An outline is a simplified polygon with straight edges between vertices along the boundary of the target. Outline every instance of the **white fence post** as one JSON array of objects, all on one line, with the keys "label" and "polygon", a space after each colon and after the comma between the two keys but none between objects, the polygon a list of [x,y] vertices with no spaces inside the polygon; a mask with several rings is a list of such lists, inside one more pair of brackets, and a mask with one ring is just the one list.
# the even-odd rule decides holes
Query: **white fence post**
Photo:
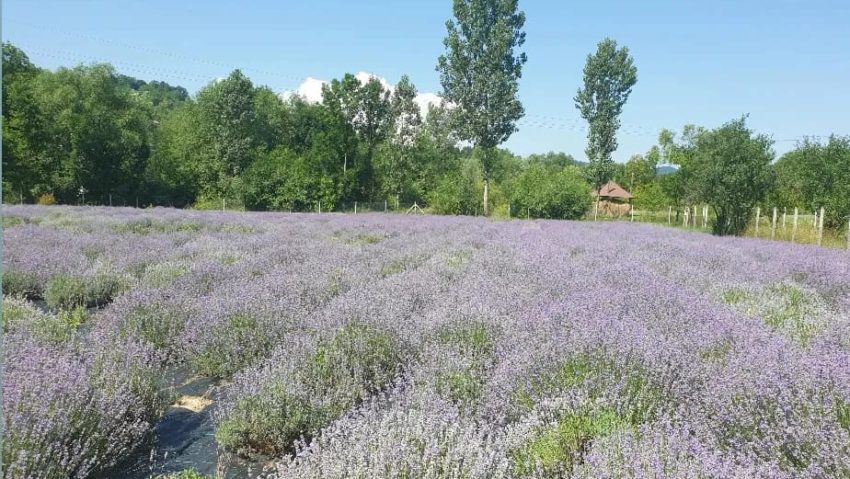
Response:
[{"label": "white fence post", "polygon": [[773,209],[772,221],[771,232],[771,240],[775,239],[776,228],[777,222],[777,209],[775,206]]},{"label": "white fence post", "polygon": [[687,206],[684,210],[683,215],[683,226],[686,227],[688,226],[688,221],[689,209]]},{"label": "white fence post", "polygon": [[783,207],[782,222],[782,226],[783,232],[786,228],[786,223],[787,207]]},{"label": "white fence post", "polygon": [[818,246],[822,246],[823,232],[824,224],[825,208],[821,207],[820,211],[820,215],[818,229],[818,236],[817,238],[818,242]]},{"label": "white fence post", "polygon": [[357,214],[357,201],[355,201],[354,204],[354,214]]}]

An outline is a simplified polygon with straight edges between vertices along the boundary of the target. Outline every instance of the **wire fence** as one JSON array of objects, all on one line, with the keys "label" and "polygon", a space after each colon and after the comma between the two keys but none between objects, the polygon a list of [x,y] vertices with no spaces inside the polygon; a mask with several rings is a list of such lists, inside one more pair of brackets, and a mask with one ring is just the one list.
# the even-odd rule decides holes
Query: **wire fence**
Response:
[{"label": "wire fence", "polygon": [[[825,221],[828,212],[823,208],[812,212],[802,211],[798,208],[778,207],[763,209],[759,207],[748,224],[743,236],[755,238],[850,249],[850,215],[843,217],[843,225],[836,228],[826,228]],[[627,214],[603,218],[658,224],[698,231],[710,232],[716,218],[711,208],[706,205],[675,208],[671,206],[664,210],[645,210],[631,209]]]}]

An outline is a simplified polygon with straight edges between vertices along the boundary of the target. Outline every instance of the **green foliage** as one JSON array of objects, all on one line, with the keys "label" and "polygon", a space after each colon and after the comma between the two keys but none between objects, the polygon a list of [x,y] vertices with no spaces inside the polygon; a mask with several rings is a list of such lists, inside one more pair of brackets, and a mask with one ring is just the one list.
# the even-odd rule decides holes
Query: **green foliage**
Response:
[{"label": "green foliage", "polygon": [[637,70],[627,47],[618,48],[616,41],[607,37],[597,45],[597,52],[588,56],[584,70],[584,87],[579,89],[574,99],[576,107],[582,116],[589,124],[588,143],[586,154],[589,160],[588,175],[594,189],[598,189],[613,177],[611,154],[617,149],[616,133],[620,125],[619,117],[637,79]]},{"label": "green foliage", "polygon": [[489,360],[495,353],[495,339],[491,331],[485,324],[476,322],[470,322],[456,327],[443,330],[438,335],[437,339],[438,343],[456,348],[460,354],[468,356],[477,361]]},{"label": "green foliage", "polygon": [[850,137],[831,136],[826,143],[820,143],[810,139],[806,139],[780,158],[774,166],[777,178],[775,188],[768,197],[774,205],[784,205],[790,207],[800,207],[805,211],[813,212],[824,206],[826,214],[824,224],[830,227],[846,227],[846,214],[850,211]]},{"label": "green foliage", "polygon": [[399,371],[401,363],[400,346],[395,338],[387,333],[361,323],[350,323],[340,329],[332,339],[321,342],[314,353],[304,359],[295,375],[270,382],[258,394],[240,398],[232,411],[217,429],[216,436],[219,443],[226,448],[244,454],[259,452],[271,455],[279,454],[290,449],[294,440],[302,436],[308,437],[366,397],[387,385]]},{"label": "green foliage", "polygon": [[795,284],[789,283],[775,283],[767,285],[763,288],[754,290],[747,290],[739,288],[732,288],[722,292],[722,298],[724,302],[733,306],[748,316],[758,317],[771,329],[783,334],[805,346],[809,343],[810,339],[819,331],[820,327],[816,319],[822,300],[815,291],[805,291]]},{"label": "green foliage", "polygon": [[176,349],[180,346],[176,342],[185,325],[188,315],[183,311],[176,309],[165,304],[138,305],[128,312],[123,319],[122,330],[123,334],[139,338],[147,342],[157,349],[173,355],[177,353]]},{"label": "green foliage", "polygon": [[451,370],[438,375],[436,386],[438,392],[443,396],[453,402],[464,405],[473,403],[480,398],[483,390],[484,383],[483,379],[476,371],[468,369],[462,369],[460,370]]},{"label": "green foliage", "polygon": [[80,306],[67,310],[61,310],[56,314],[52,314],[41,311],[31,303],[19,297],[13,297],[5,296],[3,302],[3,332],[9,332],[21,328],[27,328],[32,335],[42,341],[53,343],[60,343],[68,341],[75,336],[78,328],[87,321],[88,317],[86,309]]},{"label": "green foliage", "polygon": [[639,185],[631,191],[634,196],[633,203],[636,209],[651,211],[657,211],[665,208],[672,203],[669,197],[665,194],[664,189],[660,181],[654,181],[650,183]]},{"label": "green foliage", "polygon": [[316,175],[311,172],[309,163],[286,148],[281,147],[263,155],[251,164],[242,177],[245,183],[244,196],[244,203],[247,208],[253,210],[284,210],[305,211],[309,210],[321,199],[315,194],[317,190]]},{"label": "green foliage", "polygon": [[[227,378],[237,371],[249,366],[268,354],[274,343],[267,325],[257,318],[247,313],[235,313],[228,316],[226,320],[217,326],[212,336],[215,340],[202,346],[199,350],[195,351],[190,360],[193,370],[198,374],[209,377]],[[164,325],[168,328],[180,326],[177,322]],[[160,333],[161,329],[151,333]]]},{"label": "green foliage", "polygon": [[240,398],[228,416],[216,429],[216,439],[221,447],[245,456],[255,453],[274,455],[291,447],[292,443],[300,437],[321,426],[327,419],[328,413],[305,398],[290,394],[284,384],[273,383],[264,387],[261,394]]},{"label": "green foliage", "polygon": [[637,364],[621,364],[601,353],[592,354],[585,353],[571,356],[551,372],[538,378],[528,386],[517,389],[514,393],[514,402],[520,411],[528,412],[542,399],[558,392],[578,388],[584,391],[591,401],[604,397],[615,385],[623,401],[618,415],[632,424],[640,424],[652,418],[666,398],[658,388],[650,379],[646,370]]},{"label": "green foliage", "polygon": [[449,347],[466,359],[466,363],[458,364],[438,373],[436,379],[436,389],[438,393],[461,406],[473,406],[481,396],[483,391],[487,369],[491,366],[495,352],[496,345],[494,332],[484,323],[478,322],[470,322],[446,328],[439,332],[436,339],[438,344]]},{"label": "green foliage", "polygon": [[125,223],[118,223],[111,226],[112,231],[119,233],[130,233],[142,235],[146,235],[154,233],[198,232],[203,228],[202,224],[197,222],[181,222],[173,221],[167,222],[148,217],[131,220]]},{"label": "green foliage", "polygon": [[479,199],[483,191],[483,182],[478,171],[479,166],[473,162],[467,162],[463,167],[459,175],[455,174],[447,175],[440,180],[428,196],[428,205],[431,210],[439,214],[466,215],[473,215],[481,212]]},{"label": "green foliage", "polygon": [[380,276],[384,278],[401,273],[408,270],[414,269],[420,265],[424,260],[424,258],[415,256],[404,256],[406,257],[395,258],[384,264],[381,269]]},{"label": "green foliage", "polygon": [[42,286],[36,275],[33,273],[14,270],[6,270],[2,272],[2,289],[4,295],[18,296],[30,299],[37,299],[42,297]]},{"label": "green foliage", "polygon": [[556,170],[533,164],[517,177],[511,185],[511,206],[516,216],[523,217],[527,214],[534,217],[557,219],[578,219],[584,215],[591,203],[590,187],[584,179],[578,167],[572,166],[560,170]]},{"label": "green foliage", "polygon": [[717,129],[700,133],[696,139],[694,156],[681,168],[689,179],[689,184],[698,198],[711,206],[716,214],[716,219],[712,227],[714,233],[720,235],[741,234],[746,228],[751,210],[764,199],[773,184],[774,176],[771,164],[773,159],[772,142],[766,135],[754,135],[746,126],[744,116],[740,119],[730,122]]},{"label": "green foliage", "polygon": [[48,281],[45,289],[44,298],[48,306],[52,308],[71,308],[77,306],[93,307],[107,304],[116,296],[126,290],[127,286],[126,281],[120,276],[109,273],[99,273],[92,276],[76,276],[61,274],[54,276]]},{"label": "green foliage", "polygon": [[612,410],[603,410],[596,412],[573,411],[562,414],[554,425],[541,427],[523,446],[513,451],[511,458],[514,464],[514,470],[518,477],[536,476],[537,473],[542,473],[544,477],[561,477],[570,473],[574,467],[582,462],[582,455],[588,450],[590,443],[594,440],[633,426]]}]

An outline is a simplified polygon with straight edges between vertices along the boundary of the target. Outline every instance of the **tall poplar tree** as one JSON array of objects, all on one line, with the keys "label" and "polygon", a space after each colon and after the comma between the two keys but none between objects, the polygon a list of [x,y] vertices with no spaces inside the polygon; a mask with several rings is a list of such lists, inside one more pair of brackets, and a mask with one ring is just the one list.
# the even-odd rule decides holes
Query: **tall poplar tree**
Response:
[{"label": "tall poplar tree", "polygon": [[453,122],[460,140],[467,141],[482,149],[483,189],[484,214],[489,214],[489,181],[497,147],[509,138],[516,130],[516,123],[525,113],[517,94],[523,66],[527,59],[525,53],[516,53],[526,40],[524,30],[525,14],[518,10],[518,0],[454,0],[453,6],[454,20],[447,21],[447,35],[444,41],[446,52],[438,58],[437,69],[440,73],[444,99],[453,105]]}]

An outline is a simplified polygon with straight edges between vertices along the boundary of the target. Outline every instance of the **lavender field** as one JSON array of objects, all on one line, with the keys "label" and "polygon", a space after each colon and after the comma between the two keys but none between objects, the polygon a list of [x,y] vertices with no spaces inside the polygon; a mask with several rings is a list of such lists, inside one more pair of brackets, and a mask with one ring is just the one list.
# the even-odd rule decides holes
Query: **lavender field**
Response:
[{"label": "lavender field", "polygon": [[[9,206],[4,211],[4,294],[5,370],[3,392],[5,478],[148,477],[190,469],[218,477],[327,478],[850,478],[850,255],[845,251],[748,239],[722,238],[641,224],[550,221],[490,221],[478,218],[383,215],[217,213],[156,209]],[[170,448],[164,441],[163,420],[178,412],[190,420],[208,418],[211,432],[199,440]],[[180,460],[181,452],[205,449],[209,461]],[[129,473],[134,457],[144,457],[145,470]]]}]

